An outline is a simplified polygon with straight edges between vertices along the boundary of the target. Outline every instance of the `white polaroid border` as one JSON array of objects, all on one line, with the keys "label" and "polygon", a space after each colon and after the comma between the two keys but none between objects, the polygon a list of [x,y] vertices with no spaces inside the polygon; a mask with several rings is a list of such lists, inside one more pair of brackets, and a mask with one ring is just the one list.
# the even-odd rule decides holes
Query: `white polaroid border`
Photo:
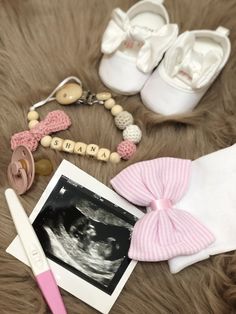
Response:
[{"label": "white polaroid border", "polygon": [[[53,272],[58,285],[73,295],[96,309],[102,313],[107,314],[115,302],[125,284],[137,263],[136,261],[131,261],[112,294],[109,295],[93,285],[84,280],[58,264],[49,259],[47,259]],[[96,179],[66,160],[63,160],[50,181],[31,214],[29,218],[32,224],[38,215],[61,176],[63,175],[106,199],[124,209],[136,217],[140,218],[144,215],[141,211],[121,197],[119,195]],[[25,254],[18,236],[17,236],[8,247],[6,251],[7,252],[29,266],[28,258]]]}]

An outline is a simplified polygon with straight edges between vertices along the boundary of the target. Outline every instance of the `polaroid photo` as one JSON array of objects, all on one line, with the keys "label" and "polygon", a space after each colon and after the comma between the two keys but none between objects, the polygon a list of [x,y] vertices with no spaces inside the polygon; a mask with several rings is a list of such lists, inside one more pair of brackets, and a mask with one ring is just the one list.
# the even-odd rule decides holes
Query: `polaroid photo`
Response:
[{"label": "polaroid photo", "polygon": [[[119,295],[122,289],[132,272],[137,262],[129,259],[127,255],[130,243],[130,237],[134,224],[143,214],[140,210],[122,198],[112,190],[68,161],[63,160],[49,183],[30,216],[30,220],[40,241],[59,286],[104,314],[108,313]],[[18,237],[16,237],[6,251],[28,265],[28,260]]]}]

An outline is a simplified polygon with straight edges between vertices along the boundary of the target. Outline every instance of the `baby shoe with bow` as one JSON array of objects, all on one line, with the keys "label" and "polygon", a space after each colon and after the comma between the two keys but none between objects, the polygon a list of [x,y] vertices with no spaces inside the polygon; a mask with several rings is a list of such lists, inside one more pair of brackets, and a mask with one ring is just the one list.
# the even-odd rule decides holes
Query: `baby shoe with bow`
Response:
[{"label": "baby shoe with bow", "polygon": [[176,39],[178,34],[178,26],[175,24],[169,24],[169,17],[167,12],[162,4],[163,0],[144,0],[137,3],[130,8],[126,13],[118,8],[114,9],[112,13],[112,17],[104,33],[102,40],[101,48],[103,55],[99,68],[99,74],[101,79],[106,86],[117,93],[129,95],[135,94],[139,92],[151,74],[152,70],[157,66],[166,51]]},{"label": "baby shoe with bow", "polygon": [[228,38],[229,30],[220,26],[216,31],[208,30],[201,30],[187,31],[180,35],[172,46],[167,51],[164,58],[157,68],[152,74],[145,84],[141,92],[141,97],[144,105],[153,111],[164,115],[179,114],[189,112],[195,107],[224,67],[230,55],[231,45]]}]

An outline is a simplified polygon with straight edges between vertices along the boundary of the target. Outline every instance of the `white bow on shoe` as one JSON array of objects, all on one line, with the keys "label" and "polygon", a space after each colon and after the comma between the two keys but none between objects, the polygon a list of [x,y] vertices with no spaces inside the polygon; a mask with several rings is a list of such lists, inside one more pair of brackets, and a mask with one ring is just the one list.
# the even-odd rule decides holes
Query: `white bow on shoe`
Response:
[{"label": "white bow on shoe", "polygon": [[164,60],[166,71],[172,78],[177,77],[181,81],[188,85],[191,89],[199,89],[209,84],[212,78],[217,71],[221,63],[223,52],[220,50],[216,50],[212,49],[208,51],[204,54],[194,49],[196,39],[194,34],[191,32],[185,32],[177,46],[174,47],[167,52]]},{"label": "white bow on shoe", "polygon": [[129,95],[135,94],[139,92],[151,74],[152,70],[160,61],[166,51],[174,42],[178,34],[178,26],[175,24],[169,24],[169,17],[165,8],[162,4],[163,0],[144,0],[139,1],[126,12],[118,8],[113,10],[111,18],[103,35],[101,49],[103,56],[99,68],[99,75],[104,84],[109,88],[118,93]]},{"label": "white bow on shoe", "polygon": [[110,54],[116,51],[120,46],[125,41],[130,39],[141,43],[141,47],[138,53],[136,65],[137,65],[138,69],[145,73],[150,72],[160,61],[170,42],[173,42],[176,38],[178,34],[178,26],[175,24],[167,24],[163,26],[157,30],[153,30],[147,27],[138,25],[132,25],[130,20],[128,16],[125,12],[118,8],[112,12],[112,18],[109,23],[104,33],[102,40],[102,44],[101,49],[104,54]]},{"label": "white bow on shoe", "polygon": [[192,111],[214,81],[227,62],[231,51],[231,44],[229,38],[229,29],[220,26],[215,30],[200,30],[188,31],[180,35],[175,42],[166,53],[162,61],[147,81],[141,91],[141,97],[144,104],[153,111],[165,115],[180,114]]}]

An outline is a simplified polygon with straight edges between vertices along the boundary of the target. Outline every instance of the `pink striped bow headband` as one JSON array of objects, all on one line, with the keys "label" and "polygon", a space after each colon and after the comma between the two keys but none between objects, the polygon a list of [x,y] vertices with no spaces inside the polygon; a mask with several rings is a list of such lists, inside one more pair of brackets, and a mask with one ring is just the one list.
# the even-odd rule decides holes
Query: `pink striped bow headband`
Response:
[{"label": "pink striped bow headband", "polygon": [[23,145],[30,149],[31,151],[35,151],[37,149],[38,143],[44,136],[52,133],[67,129],[71,124],[71,120],[70,119],[64,111],[58,110],[56,110],[49,113],[48,114],[45,119],[38,123],[31,130],[18,133],[14,134],[11,139],[11,146],[12,150],[21,145]]},{"label": "pink striped bow headband", "polygon": [[197,252],[210,245],[215,239],[212,233],[190,214],[185,211],[175,208],[175,204],[181,199],[186,192],[189,184],[191,169],[191,161],[182,159],[170,158],[160,158],[152,160],[140,162],[132,165],[123,170],[115,177],[111,181],[113,188],[122,196],[135,205],[148,207],[148,211],[135,225],[133,230],[129,252],[128,254],[131,259],[142,261],[157,261],[166,260],[179,255],[189,255]]}]

